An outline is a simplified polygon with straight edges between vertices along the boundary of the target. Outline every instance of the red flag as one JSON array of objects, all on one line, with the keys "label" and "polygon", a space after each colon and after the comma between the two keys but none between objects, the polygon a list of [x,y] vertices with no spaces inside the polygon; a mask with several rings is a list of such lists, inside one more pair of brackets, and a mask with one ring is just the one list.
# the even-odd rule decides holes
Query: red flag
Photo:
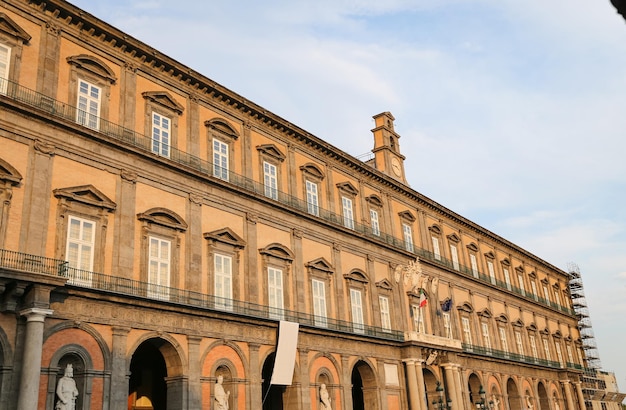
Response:
[{"label": "red flag", "polygon": [[420,289],[420,295],[419,304],[419,308],[420,308],[424,307],[427,303],[427,299],[425,294],[423,290],[424,289]]}]

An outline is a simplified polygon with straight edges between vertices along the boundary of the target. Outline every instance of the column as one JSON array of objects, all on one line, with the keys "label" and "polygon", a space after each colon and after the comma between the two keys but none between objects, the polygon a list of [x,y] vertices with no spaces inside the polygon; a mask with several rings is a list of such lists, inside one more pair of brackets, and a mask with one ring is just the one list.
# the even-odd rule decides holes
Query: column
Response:
[{"label": "column", "polygon": [[129,368],[129,363],[127,363],[126,352],[127,336],[130,328],[124,327],[113,327],[112,331],[111,372],[111,380],[110,409],[117,409],[127,407],[129,386],[129,376],[128,372]]},{"label": "column", "polygon": [[315,408],[311,404],[310,393],[311,393],[310,389],[309,370],[308,356],[309,350],[306,348],[297,349],[298,351],[300,370],[301,387],[302,407],[304,409]]},{"label": "column", "polygon": [[585,405],[585,400],[582,388],[581,382],[574,383],[578,399],[579,405],[579,410],[585,410],[586,406]]},{"label": "column", "polygon": [[419,398],[419,403],[420,409],[424,410],[428,410],[428,404],[426,400],[426,396],[425,385],[423,374],[423,369],[422,365],[424,361],[420,359],[416,361],[415,369],[416,369],[417,382]]},{"label": "column", "polygon": [[563,386],[563,389],[565,392],[568,410],[576,410],[573,400],[570,383],[568,380],[561,381],[561,382]]},{"label": "column", "polygon": [[252,409],[262,409],[262,390],[260,369],[259,356],[259,344],[250,343],[249,346],[250,356],[249,361],[249,367],[250,371],[248,376],[250,389],[248,397],[249,405],[247,408]]},{"label": "column", "polygon": [[188,399],[188,409],[199,409],[202,407],[201,402],[201,362],[199,344],[202,339],[200,337],[192,336],[188,336],[188,351],[189,349],[188,358],[189,362]]},{"label": "column", "polygon": [[341,381],[343,401],[343,409],[352,409],[353,407],[351,386],[352,386],[351,376],[349,362],[349,356],[343,355],[341,357]]},{"label": "column", "polygon": [[404,360],[406,368],[406,372],[408,385],[409,400],[410,410],[420,410],[419,405],[419,395],[417,383],[416,372],[415,360],[413,359]]},{"label": "column", "polygon": [[24,347],[22,361],[22,369],[17,406],[17,410],[38,410],[38,403],[43,340],[44,323],[45,317],[50,315],[54,312],[50,309],[30,308],[20,312],[20,315],[26,317],[26,328],[24,342]]},{"label": "column", "polygon": [[461,389],[459,383],[456,368],[456,366],[452,364],[447,364],[443,366],[445,370],[447,383],[447,392],[448,396],[452,401],[451,406],[451,410],[463,410],[462,396],[460,394]]}]

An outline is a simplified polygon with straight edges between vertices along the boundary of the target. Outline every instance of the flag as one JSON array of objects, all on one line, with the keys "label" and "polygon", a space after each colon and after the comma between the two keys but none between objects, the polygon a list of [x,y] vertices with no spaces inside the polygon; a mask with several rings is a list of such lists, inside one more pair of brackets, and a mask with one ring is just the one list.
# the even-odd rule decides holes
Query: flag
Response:
[{"label": "flag", "polygon": [[427,299],[423,289],[420,289],[420,295],[419,304],[419,308],[425,307],[427,303]]}]

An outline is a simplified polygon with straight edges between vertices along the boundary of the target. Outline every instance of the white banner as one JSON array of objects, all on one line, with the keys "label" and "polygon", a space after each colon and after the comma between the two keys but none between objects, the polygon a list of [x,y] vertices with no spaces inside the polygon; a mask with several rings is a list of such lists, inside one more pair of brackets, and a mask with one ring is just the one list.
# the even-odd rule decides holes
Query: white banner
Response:
[{"label": "white banner", "polygon": [[280,320],[278,332],[278,340],[274,366],[270,385],[291,385],[292,381],[295,364],[295,358],[298,339],[299,324]]}]

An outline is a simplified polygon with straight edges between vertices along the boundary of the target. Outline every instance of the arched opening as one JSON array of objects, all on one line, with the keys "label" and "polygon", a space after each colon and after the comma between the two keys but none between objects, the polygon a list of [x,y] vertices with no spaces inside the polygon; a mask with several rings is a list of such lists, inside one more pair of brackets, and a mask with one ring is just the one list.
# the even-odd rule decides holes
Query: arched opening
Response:
[{"label": "arched opening", "polygon": [[262,379],[263,381],[262,386],[263,406],[263,410],[283,410],[283,394],[285,390],[284,386],[270,385],[273,370],[275,361],[275,353],[271,353],[265,361],[262,370]]},{"label": "arched opening", "polygon": [[519,389],[517,385],[513,379],[509,378],[507,382],[507,393],[509,405],[509,410],[522,410],[521,398],[519,393]]},{"label": "arched opening", "polygon": [[232,393],[236,394],[236,384],[233,383],[233,376],[231,371],[229,367],[225,365],[219,365],[215,371],[215,376],[217,380],[221,376],[223,381],[222,385],[225,392],[230,392],[227,400],[229,405],[228,408],[233,409],[236,401],[236,397],[230,397],[231,392]]},{"label": "arched opening", "polygon": [[128,403],[128,410],[177,410],[182,408],[183,394],[182,378],[180,372],[182,367],[179,356],[175,348],[166,340],[159,338],[152,338],[141,343],[132,356],[130,367],[130,373]]},{"label": "arched opening", "polygon": [[471,374],[468,380],[468,389],[470,401],[472,403],[472,407],[475,407],[476,403],[478,403],[481,399],[480,392],[482,386],[484,388],[479,378],[476,374]]},{"label": "arched opening", "polygon": [[537,388],[538,392],[539,410],[551,410],[550,405],[550,400],[546,389],[543,383],[539,382]]},{"label": "arched opening", "polygon": [[438,397],[437,388],[437,384],[438,380],[436,376],[429,370],[425,368],[423,371],[423,375],[425,388],[426,402],[430,403]]},{"label": "arched opening", "polygon": [[358,361],[353,369],[351,377],[352,385],[352,394],[353,410],[378,410],[378,391],[375,374],[369,365],[363,361]]},{"label": "arched opening", "polygon": [[72,353],[68,353],[61,358],[58,363],[59,370],[56,375],[54,386],[55,386],[54,405],[55,409],[60,399],[57,393],[60,380],[66,375],[66,370],[70,365],[71,372],[70,376],[73,380],[78,394],[75,399],[75,409],[82,409],[85,401],[86,383],[86,367],[84,361],[78,354]]}]

